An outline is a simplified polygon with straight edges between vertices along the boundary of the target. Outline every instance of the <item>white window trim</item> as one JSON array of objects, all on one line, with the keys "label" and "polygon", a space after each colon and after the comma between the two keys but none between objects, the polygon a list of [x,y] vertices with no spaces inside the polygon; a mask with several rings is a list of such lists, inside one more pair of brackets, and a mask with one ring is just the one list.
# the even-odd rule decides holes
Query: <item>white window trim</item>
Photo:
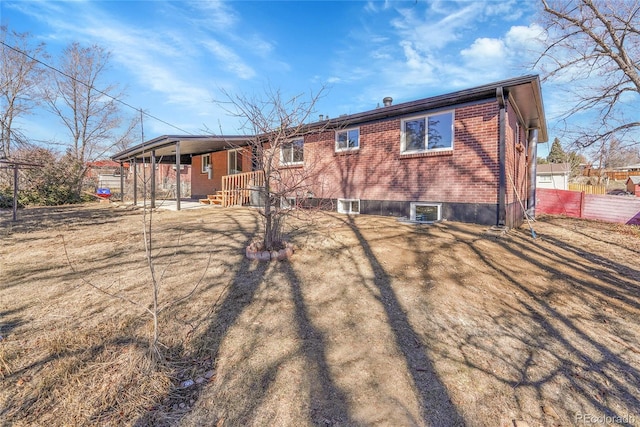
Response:
[{"label": "white window trim", "polygon": [[[302,165],[304,164],[304,144],[305,146],[304,138],[296,138],[291,140],[280,146],[280,164],[283,166],[291,166]],[[283,151],[284,145],[292,144],[300,140],[302,140],[302,146],[303,160],[301,161],[293,162],[295,161],[285,161],[283,157]]]},{"label": "white window trim", "polygon": [[[335,131],[334,139],[335,141],[335,152],[355,151],[359,150],[360,146],[360,128],[358,127],[350,127],[352,128],[347,128]],[[338,143],[338,134],[343,132],[347,132],[347,136],[349,131],[353,131],[351,130],[358,130],[358,143],[357,147],[353,147],[339,148]]]},{"label": "white window trim", "polygon": [[416,214],[416,206],[433,206],[437,207],[437,217],[436,221],[418,221],[419,222],[424,222],[428,223],[440,221],[442,220],[442,204],[440,203],[413,202],[410,205],[410,221],[417,221]]},{"label": "white window trim", "polygon": [[[349,214],[359,214],[360,212],[360,199],[339,199],[341,198],[337,199],[337,211],[338,213]],[[358,210],[359,211],[355,212],[351,210],[351,206],[352,202],[358,202]],[[341,208],[342,203],[340,202],[348,202],[349,206],[349,211],[346,211],[342,209]]]},{"label": "white window trim", "polygon": [[[443,111],[440,111],[429,114],[408,117],[401,120],[401,141],[400,154],[415,154],[431,152],[444,152],[453,151],[455,143],[455,110],[447,110]],[[451,143],[451,147],[447,147],[430,149],[428,147],[428,118],[433,116],[445,114],[450,112],[452,116],[451,131],[452,138]],[[406,150],[405,122],[417,120],[419,119],[425,119],[426,130],[425,135],[425,148],[420,150]]]},{"label": "white window trim", "polygon": [[290,210],[295,209],[297,205],[297,198],[294,196],[282,196],[281,198],[280,205],[281,209],[285,209]]},{"label": "white window trim", "polygon": [[[204,154],[202,155],[201,156],[201,173],[206,174],[204,173],[208,173],[208,171],[207,166],[211,167],[211,155],[209,154]],[[204,159],[207,158],[208,160],[206,166]]]}]

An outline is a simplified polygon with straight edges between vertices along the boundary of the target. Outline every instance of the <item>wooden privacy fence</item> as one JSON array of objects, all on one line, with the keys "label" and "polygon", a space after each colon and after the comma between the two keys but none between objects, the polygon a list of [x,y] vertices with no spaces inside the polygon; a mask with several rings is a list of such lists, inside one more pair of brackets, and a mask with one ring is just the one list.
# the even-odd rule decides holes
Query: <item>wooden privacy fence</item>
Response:
[{"label": "wooden privacy fence", "polygon": [[569,183],[568,188],[571,191],[576,191],[583,192],[587,194],[599,194],[603,195],[607,193],[606,189],[606,185],[593,185],[574,183]]},{"label": "wooden privacy fence", "polygon": [[536,214],[552,214],[617,223],[640,225],[640,198],[635,197],[588,194],[584,192],[547,189],[536,189]]},{"label": "wooden privacy fence", "polygon": [[629,176],[636,176],[640,175],[640,171],[608,171],[597,169],[585,169],[582,173],[583,176],[594,177],[606,177],[610,179],[618,181],[622,181],[626,180]]}]

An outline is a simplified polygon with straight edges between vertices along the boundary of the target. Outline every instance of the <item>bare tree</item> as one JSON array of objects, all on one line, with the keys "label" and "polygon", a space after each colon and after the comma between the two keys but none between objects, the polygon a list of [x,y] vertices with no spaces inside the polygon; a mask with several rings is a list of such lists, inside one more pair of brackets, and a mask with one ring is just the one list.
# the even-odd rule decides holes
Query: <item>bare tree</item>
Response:
[{"label": "bare tree", "polygon": [[110,55],[105,49],[99,46],[82,47],[77,43],[72,43],[63,52],[58,70],[51,70],[50,83],[44,90],[45,103],[50,111],[60,118],[70,137],[68,149],[79,165],[78,192],[80,192],[82,181],[87,171],[87,162],[100,158],[115,147],[121,147],[123,141],[127,139],[135,127],[135,119],[122,128],[123,118],[118,99],[124,95],[115,84],[102,85],[107,73]]},{"label": "bare tree", "polygon": [[301,94],[285,100],[281,92],[267,87],[263,96],[232,95],[223,91],[227,101],[219,103],[232,115],[244,120],[243,130],[251,136],[249,150],[255,170],[261,171],[265,179],[259,190],[261,203],[260,212],[263,219],[262,239],[265,250],[276,250],[282,247],[282,234],[285,218],[297,212],[296,207],[310,207],[306,202],[310,197],[320,195],[312,193],[322,186],[317,184],[323,164],[316,156],[312,145],[304,138],[325,131],[325,126],[308,126],[318,100],[325,91],[325,87],[305,98]]},{"label": "bare tree", "polygon": [[[539,18],[545,30],[543,43],[545,47],[536,64],[543,71],[543,80],[562,82],[561,87],[567,91],[572,104],[561,118],[566,124],[566,136],[580,147],[597,145],[614,137],[621,141],[637,142],[640,129],[637,112],[637,104],[640,98],[640,2],[636,0],[542,0],[543,11]],[[590,126],[585,126],[584,117],[578,117],[585,112],[595,113],[597,117],[590,121]]]},{"label": "bare tree", "polygon": [[29,113],[39,103],[39,97],[37,89],[42,80],[44,72],[37,59],[45,57],[44,44],[34,44],[29,33],[18,33],[9,30],[6,26],[1,26],[0,31],[0,100],[2,98],[0,114],[0,157],[10,158],[15,143],[23,142],[27,139],[23,137],[21,131],[14,126],[14,120]]}]

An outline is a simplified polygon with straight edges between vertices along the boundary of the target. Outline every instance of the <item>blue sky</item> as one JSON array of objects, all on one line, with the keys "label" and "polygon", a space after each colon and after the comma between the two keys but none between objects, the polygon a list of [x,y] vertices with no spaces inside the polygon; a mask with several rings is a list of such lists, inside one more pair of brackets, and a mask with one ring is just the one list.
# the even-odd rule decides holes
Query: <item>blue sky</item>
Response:
[{"label": "blue sky", "polygon": [[[372,1],[239,1],[231,2],[177,1],[61,1],[3,0],[0,4],[0,21],[12,30],[31,33],[37,41],[43,41],[53,57],[71,42],[102,45],[112,53],[109,82],[116,82],[127,92],[124,101],[191,133],[202,134],[206,128],[230,134],[240,133],[238,120],[230,117],[213,100],[222,98],[221,89],[230,93],[261,94],[266,86],[280,89],[287,95],[316,92],[324,85],[329,89],[317,105],[318,113],[332,117],[374,109],[384,96],[392,96],[396,103],[432,96],[535,72],[526,65],[533,59],[530,52],[541,29],[535,22],[537,1],[420,1],[400,2]],[[53,138],[62,141],[65,135],[52,118],[42,112],[21,121],[22,131],[39,139]],[[144,119],[145,139],[165,134],[184,133],[159,121]],[[551,136],[553,140],[553,116],[559,107],[550,88],[542,87]],[[538,155],[546,155],[549,144],[542,144]]]}]

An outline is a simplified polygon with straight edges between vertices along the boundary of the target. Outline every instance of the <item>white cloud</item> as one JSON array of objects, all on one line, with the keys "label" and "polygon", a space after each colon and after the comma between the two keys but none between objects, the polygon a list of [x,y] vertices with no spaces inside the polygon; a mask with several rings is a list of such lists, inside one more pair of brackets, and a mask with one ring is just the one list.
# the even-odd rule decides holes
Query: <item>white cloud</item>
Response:
[{"label": "white cloud", "polygon": [[506,45],[513,49],[520,48],[530,48],[539,43],[538,40],[544,33],[544,29],[536,23],[533,23],[528,26],[512,26],[506,34],[504,38]]},{"label": "white cloud", "polygon": [[[192,7],[197,11],[198,17],[192,20],[192,24],[200,27],[211,28],[217,31],[222,32],[230,30],[239,22],[239,18],[234,10],[226,3],[218,0],[208,1],[190,1],[185,4]],[[178,13],[182,13],[179,9],[175,9]]]},{"label": "white cloud", "polygon": [[506,55],[506,48],[505,44],[502,40],[493,38],[477,38],[469,48],[460,50],[460,54],[467,64],[476,66],[495,65],[496,62],[504,59]]},{"label": "white cloud", "polygon": [[220,60],[222,67],[236,74],[240,78],[245,80],[253,78],[256,74],[252,68],[243,62],[239,56],[230,49],[216,40],[211,39],[201,42],[214,56]]}]

